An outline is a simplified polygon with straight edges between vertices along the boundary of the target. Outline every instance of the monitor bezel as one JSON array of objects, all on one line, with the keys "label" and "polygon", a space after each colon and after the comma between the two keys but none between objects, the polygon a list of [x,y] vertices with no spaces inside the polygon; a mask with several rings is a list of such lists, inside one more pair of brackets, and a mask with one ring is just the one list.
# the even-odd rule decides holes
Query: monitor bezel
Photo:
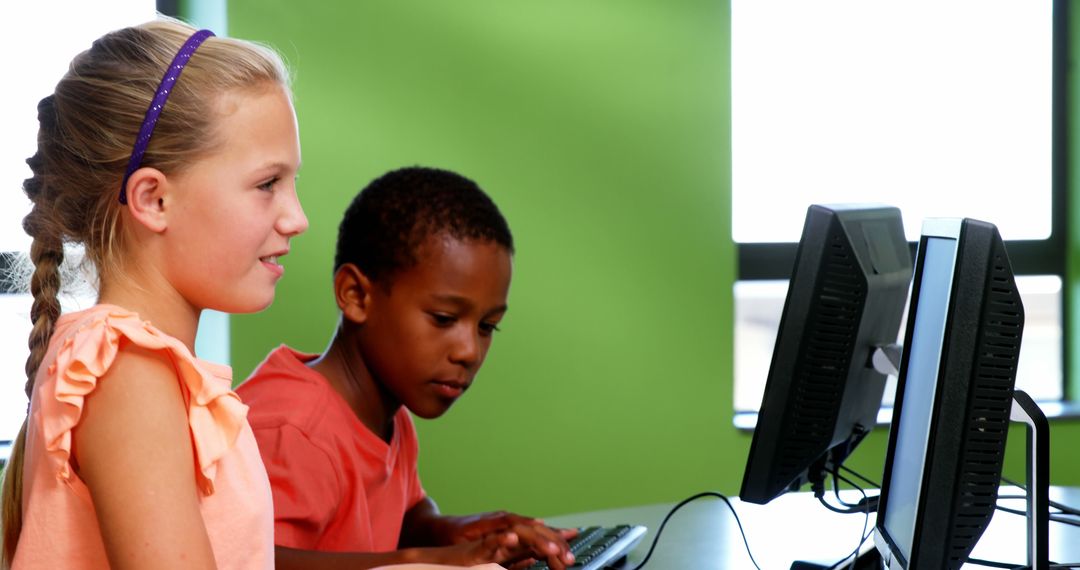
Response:
[{"label": "monitor bezel", "polygon": [[[891,423],[875,526],[875,542],[885,541],[885,545],[878,544],[886,568],[908,568],[909,563],[893,538],[884,527],[884,518],[887,511],[887,494],[896,444],[897,430],[902,411],[910,354],[909,350],[904,350],[901,360],[900,373],[897,382]],[[934,238],[956,240],[957,244],[953,254],[953,260],[949,280],[952,285],[946,305],[947,315],[955,294],[955,278],[956,266],[959,260],[958,251],[962,224],[961,220],[941,219],[932,219],[924,221],[915,259],[908,313],[903,346],[910,347],[915,324],[914,309],[918,304],[922,290],[923,270],[928,240]],[[926,483],[927,473],[924,465],[920,484],[913,536],[918,536],[921,522],[918,515],[923,509],[926,495],[920,491]],[[933,440],[940,403],[940,399],[935,397],[931,407],[931,423],[927,429],[927,441]],[[941,361],[939,356],[934,394],[940,389],[941,375]],[[913,544],[912,556],[917,545]],[[892,565],[895,560],[899,566]],[[942,354],[946,351],[943,345]]]}]

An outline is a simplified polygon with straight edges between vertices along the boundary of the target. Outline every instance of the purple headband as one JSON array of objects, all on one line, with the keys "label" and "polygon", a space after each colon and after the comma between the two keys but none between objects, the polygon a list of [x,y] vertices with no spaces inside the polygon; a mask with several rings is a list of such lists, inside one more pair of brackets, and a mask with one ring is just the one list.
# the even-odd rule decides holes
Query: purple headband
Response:
[{"label": "purple headband", "polygon": [[160,83],[148,109],[136,140],[121,186],[119,197],[120,204],[127,204],[126,185],[131,174],[139,168],[157,122],[173,86],[176,82],[185,66],[199,46],[209,37],[215,35],[211,30],[202,29],[190,36],[180,49],[167,69]]}]

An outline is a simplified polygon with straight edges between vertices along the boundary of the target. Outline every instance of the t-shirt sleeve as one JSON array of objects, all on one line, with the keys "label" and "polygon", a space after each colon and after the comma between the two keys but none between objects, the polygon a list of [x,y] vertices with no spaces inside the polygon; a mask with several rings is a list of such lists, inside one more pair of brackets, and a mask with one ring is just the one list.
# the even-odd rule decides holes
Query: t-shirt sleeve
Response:
[{"label": "t-shirt sleeve", "polygon": [[339,469],[326,451],[318,447],[298,429],[290,425],[278,427],[253,429],[267,471],[273,494],[276,545],[300,549],[317,549],[320,538],[334,518],[341,496],[341,484],[338,478]]},{"label": "t-shirt sleeve", "polygon": [[427,496],[423,488],[420,479],[416,463],[413,462],[411,478],[409,485],[408,503],[410,508],[416,505]]}]

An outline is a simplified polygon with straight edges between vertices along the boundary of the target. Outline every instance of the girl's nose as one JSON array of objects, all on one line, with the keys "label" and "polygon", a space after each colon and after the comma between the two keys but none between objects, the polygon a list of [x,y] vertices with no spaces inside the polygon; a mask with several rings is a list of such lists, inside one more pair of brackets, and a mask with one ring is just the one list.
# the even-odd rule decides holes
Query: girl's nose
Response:
[{"label": "girl's nose", "polygon": [[284,204],[282,215],[278,218],[277,229],[282,235],[291,237],[306,231],[309,225],[307,218],[300,203],[297,192],[289,192]]}]

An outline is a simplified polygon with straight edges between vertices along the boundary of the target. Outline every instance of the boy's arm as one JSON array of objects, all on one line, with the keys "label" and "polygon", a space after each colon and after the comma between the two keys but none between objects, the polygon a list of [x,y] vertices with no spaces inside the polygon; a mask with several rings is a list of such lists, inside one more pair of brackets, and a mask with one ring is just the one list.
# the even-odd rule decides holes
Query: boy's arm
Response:
[{"label": "boy's arm", "polygon": [[398,546],[405,547],[458,544],[512,531],[517,535],[522,547],[529,557],[546,560],[553,569],[574,563],[567,541],[578,533],[573,529],[556,530],[549,527],[541,520],[501,511],[467,516],[448,516],[440,514],[437,505],[430,497],[425,497],[405,513]]},{"label": "boy's arm", "polygon": [[[373,553],[347,552],[326,552],[294,549],[281,546],[275,546],[275,567],[280,570],[363,570],[395,564],[420,563],[461,566],[471,566],[488,563],[496,563],[520,559],[526,554],[522,551],[518,537],[515,532],[504,532],[489,535],[481,540],[444,547],[422,548],[408,548],[391,552]],[[556,570],[562,570],[562,565],[551,567]]]},{"label": "boy's arm", "polygon": [[454,533],[452,525],[448,518],[441,515],[435,502],[429,497],[425,496],[406,512],[402,524],[399,547],[434,546],[454,544]]},{"label": "boy's arm", "polygon": [[382,566],[394,564],[414,563],[424,559],[418,549],[409,549],[380,553],[338,552],[326,552],[294,549],[281,546],[275,546],[275,567],[280,570],[334,570],[338,569],[365,570]]}]

